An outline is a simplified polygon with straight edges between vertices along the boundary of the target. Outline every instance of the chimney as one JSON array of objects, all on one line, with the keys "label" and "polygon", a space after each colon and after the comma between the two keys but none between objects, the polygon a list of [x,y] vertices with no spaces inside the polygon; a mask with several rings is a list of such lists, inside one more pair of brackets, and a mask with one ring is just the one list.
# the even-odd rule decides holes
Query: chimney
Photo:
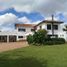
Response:
[{"label": "chimney", "polygon": [[52,13],[52,22],[54,19],[54,15]]}]

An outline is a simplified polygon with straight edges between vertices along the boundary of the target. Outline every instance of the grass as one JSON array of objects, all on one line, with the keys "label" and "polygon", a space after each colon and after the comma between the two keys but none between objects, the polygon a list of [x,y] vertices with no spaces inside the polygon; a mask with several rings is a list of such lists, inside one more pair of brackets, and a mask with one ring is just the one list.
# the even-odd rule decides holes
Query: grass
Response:
[{"label": "grass", "polygon": [[14,50],[1,53],[0,54],[0,67],[67,67],[67,45],[55,45],[53,46],[31,46],[19,49]]}]

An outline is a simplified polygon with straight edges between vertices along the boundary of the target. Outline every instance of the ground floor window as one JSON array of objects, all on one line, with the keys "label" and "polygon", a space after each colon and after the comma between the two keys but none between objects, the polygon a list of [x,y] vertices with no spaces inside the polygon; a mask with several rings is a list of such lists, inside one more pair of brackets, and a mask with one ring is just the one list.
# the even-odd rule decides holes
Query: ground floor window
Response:
[{"label": "ground floor window", "polygon": [[9,42],[7,41],[12,42],[16,42],[17,40],[17,36],[13,35],[8,35],[10,36],[5,35],[7,36],[3,35],[0,35],[0,42]]},{"label": "ground floor window", "polygon": [[34,30],[36,29],[31,29],[32,32],[36,31]]},{"label": "ground floor window", "polygon": [[18,38],[23,38],[23,36],[18,36]]},{"label": "ground floor window", "polygon": [[7,42],[7,36],[0,36],[0,42]]}]

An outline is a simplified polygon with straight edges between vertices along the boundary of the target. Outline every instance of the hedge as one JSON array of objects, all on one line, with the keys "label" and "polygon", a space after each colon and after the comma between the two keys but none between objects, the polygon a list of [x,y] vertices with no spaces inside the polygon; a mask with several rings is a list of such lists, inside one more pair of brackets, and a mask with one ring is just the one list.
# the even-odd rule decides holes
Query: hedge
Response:
[{"label": "hedge", "polygon": [[47,31],[43,29],[41,30],[42,29],[39,30],[32,35],[27,36],[27,40],[29,44],[32,44],[37,45],[35,44],[40,45],[51,45],[64,44],[65,43],[65,39],[61,38],[48,38],[47,35]]},{"label": "hedge", "polygon": [[52,45],[63,44],[65,43],[65,39],[63,38],[47,38],[46,40],[45,38],[44,44],[47,45]]},{"label": "hedge", "polygon": [[32,44],[37,45],[35,44],[44,45],[51,45],[64,44],[65,43],[65,39],[61,38],[44,38],[43,41],[39,42],[40,39],[34,41],[34,37],[30,35],[29,35],[27,39],[27,40],[29,44]]}]

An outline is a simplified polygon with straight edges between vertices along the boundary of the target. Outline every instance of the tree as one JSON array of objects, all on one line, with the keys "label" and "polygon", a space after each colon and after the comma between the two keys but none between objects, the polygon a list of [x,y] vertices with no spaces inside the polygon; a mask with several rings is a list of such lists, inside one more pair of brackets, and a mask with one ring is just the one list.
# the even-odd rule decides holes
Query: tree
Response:
[{"label": "tree", "polygon": [[44,40],[47,36],[47,31],[45,29],[42,29],[38,30],[38,31],[34,33],[33,37],[33,41],[36,43],[40,44],[44,44]]}]

